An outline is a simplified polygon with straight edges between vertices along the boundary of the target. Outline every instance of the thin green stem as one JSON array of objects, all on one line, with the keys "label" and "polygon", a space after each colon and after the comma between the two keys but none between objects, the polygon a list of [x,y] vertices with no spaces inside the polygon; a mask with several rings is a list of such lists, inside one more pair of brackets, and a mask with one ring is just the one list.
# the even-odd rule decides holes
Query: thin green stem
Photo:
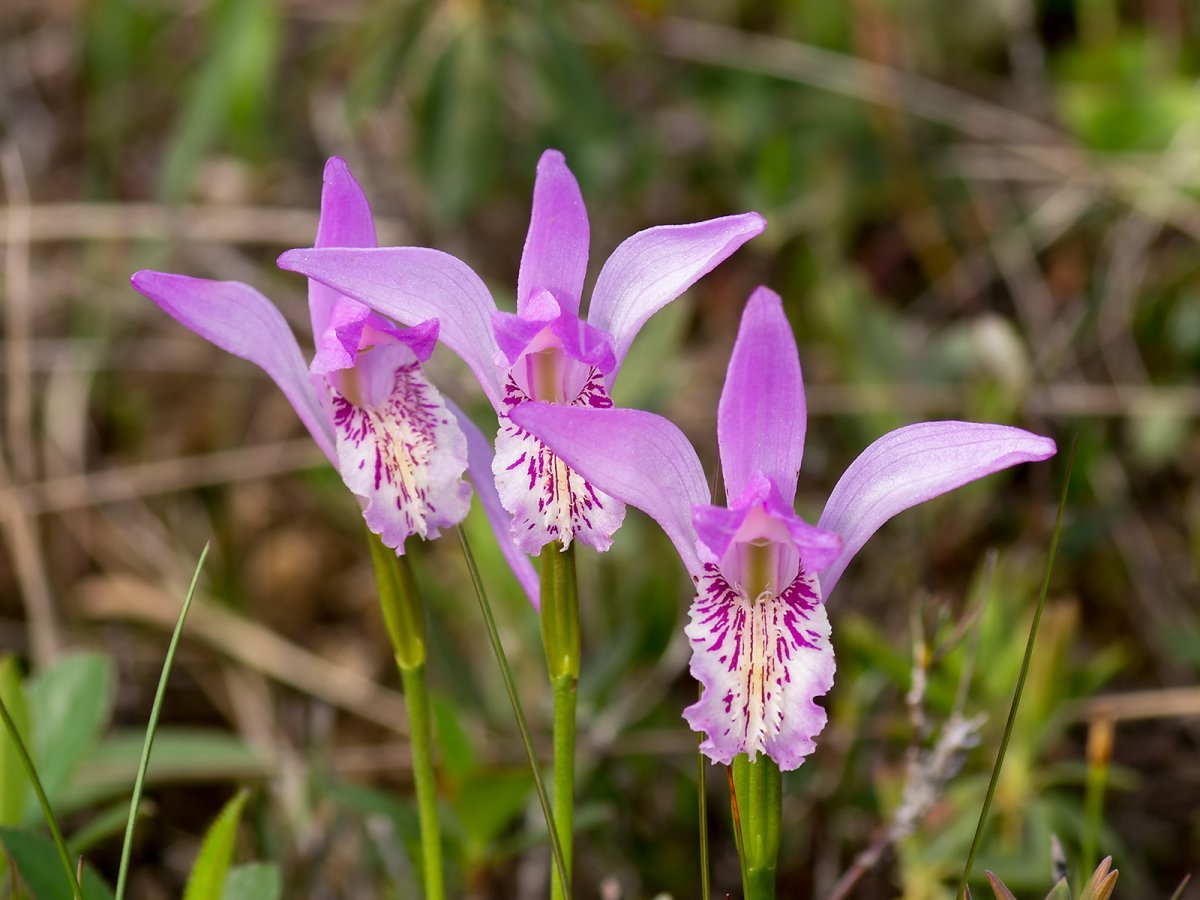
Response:
[{"label": "thin green stem", "polygon": [[410,726],[410,745],[421,838],[424,888],[427,900],[441,900],[445,897],[436,780],[433,763],[430,706],[424,664],[410,667],[399,666],[403,684]]},{"label": "thin green stem", "polygon": [[[577,583],[573,545],[563,548],[557,541],[544,546],[540,558],[541,627],[548,672],[553,692],[553,797],[555,821],[568,877],[572,869],[576,710],[578,677],[580,669],[580,640]],[[565,895],[563,882],[556,876],[552,878],[551,900],[561,900]]]},{"label": "thin green stem", "polygon": [[193,600],[200,575],[208,554],[210,546],[207,542],[198,560],[168,647],[148,722],[146,735],[136,776],[122,848],[115,898],[120,900],[124,897],[132,849],[132,841],[150,757],[167,685],[187,615]]},{"label": "thin green stem", "polygon": [[83,893],[75,868],[72,864],[69,851],[31,757],[2,697],[0,697],[0,716],[36,794],[61,862],[66,872],[73,896],[78,900],[82,900]]},{"label": "thin green stem", "polygon": [[[711,900],[709,845],[707,814],[706,779],[707,761],[702,751],[697,751],[697,774],[698,810],[701,893],[702,900]],[[702,743],[705,735],[699,734],[699,739]]]},{"label": "thin green stem", "polygon": [[[562,851],[565,869],[569,877],[572,870],[573,855],[574,781],[577,679],[567,674],[553,680],[553,802],[554,818]],[[563,884],[555,872],[552,882],[552,898],[558,900],[566,896]]]},{"label": "thin green stem", "polygon": [[1055,525],[1045,567],[1038,600],[1033,618],[1021,667],[1002,738],[970,849],[955,896],[961,898],[965,896],[968,882],[975,859],[981,844],[987,818],[995,793],[1031,663],[1038,631],[1048,592],[1050,579],[1059,543],[1078,439],[1078,433],[1073,439],[1066,466]]},{"label": "thin green stem", "polygon": [[424,889],[427,900],[444,900],[445,894],[436,776],[434,771],[429,696],[426,678],[425,613],[419,589],[407,555],[386,546],[378,536],[366,530],[375,575],[378,601],[403,684],[410,727],[410,750],[418,809]]},{"label": "thin green stem", "polygon": [[570,895],[570,881],[549,798],[541,774],[530,731],[516,690],[515,683],[498,631],[480,574],[462,525],[457,528],[460,542],[493,649],[497,659],[534,780],[535,788],[547,827],[552,852],[559,877],[566,886],[568,899]]}]

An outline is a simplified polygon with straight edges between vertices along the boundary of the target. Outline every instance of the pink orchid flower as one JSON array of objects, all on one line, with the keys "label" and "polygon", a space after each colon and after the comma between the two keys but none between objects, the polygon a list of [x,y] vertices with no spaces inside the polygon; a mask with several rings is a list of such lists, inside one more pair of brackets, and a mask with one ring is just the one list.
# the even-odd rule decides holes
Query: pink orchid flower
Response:
[{"label": "pink orchid flower", "polygon": [[729,765],[736,755],[765,753],[783,770],[796,769],[815,748],[815,739],[826,723],[826,711],[814,701],[832,687],[835,665],[824,603],[852,558],[882,524],[901,511],[1016,463],[1048,459],[1056,452],[1054,441],[1010,426],[949,421],[915,424],[886,434],[865,450],[839,479],[816,526],[808,524],[792,511],[806,431],[806,408],[797,347],[779,297],[764,287],[757,289],[745,308],[718,409],[718,439],[727,505],[715,507],[697,454],[676,425],[646,411],[558,407],[528,402],[510,414],[514,422],[542,440],[589,483],[654,517],[674,544],[697,589],[686,632],[693,649],[691,672],[704,687],[700,700],[683,712],[692,729],[706,735],[701,749],[711,760]]},{"label": "pink orchid flower", "polygon": [[[311,365],[306,367],[299,345],[281,313],[265,296],[246,284],[142,270],[131,278],[133,286],[182,324],[224,350],[260,366],[279,386],[316,442],[361,504],[367,526],[400,555],[409,536],[432,539],[461,521],[469,509],[471,488],[463,479],[464,471],[475,487],[514,572],[536,606],[538,581],[528,558],[517,550],[508,535],[508,518],[500,504],[491,477],[492,448],[479,429],[429,382],[422,370],[438,339],[439,323],[434,316],[401,330],[364,306],[313,280],[309,284],[309,308],[316,350]],[[326,163],[316,244],[321,247],[374,247],[377,239],[368,201],[343,160],[334,157]]]},{"label": "pink orchid flower", "polygon": [[518,274],[516,314],[500,312],[479,276],[457,258],[436,250],[414,247],[367,249],[298,249],[282,254],[278,265],[317,280],[396,321],[409,324],[434,316],[441,321],[441,341],[466,362],[499,416],[493,470],[500,499],[512,518],[512,540],[531,555],[555,540],[567,547],[574,538],[606,550],[624,517],[624,503],[589,484],[544,445],[510,420],[510,411],[532,400],[579,408],[608,408],[613,380],[635,336],[648,319],[766,227],[761,215],[746,213],[692,224],[647,228],[624,241],[601,268],[585,321],[579,314],[589,248],[589,222],[578,185],[560,152],[548,149],[539,161],[531,219]]}]

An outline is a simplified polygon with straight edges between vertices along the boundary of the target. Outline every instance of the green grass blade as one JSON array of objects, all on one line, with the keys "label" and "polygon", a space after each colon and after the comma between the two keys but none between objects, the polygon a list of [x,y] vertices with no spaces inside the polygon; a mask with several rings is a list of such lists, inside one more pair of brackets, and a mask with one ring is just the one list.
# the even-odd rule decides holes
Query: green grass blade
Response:
[{"label": "green grass blade", "polygon": [[186,596],[170,641],[148,722],[145,740],[134,785],[129,814],[122,849],[116,892],[116,900],[123,900],[132,848],[132,839],[158,722],[169,676],[181,636],[185,620],[195,594],[196,587],[210,547],[206,542],[197,563]]},{"label": "green grass blade", "polygon": [[997,786],[1004,759],[1014,726],[1021,698],[1031,664],[1038,631],[1060,538],[1068,492],[1078,441],[1078,433],[1072,440],[1070,453],[1068,457],[1054,529],[1038,598],[1017,683],[1002,738],[970,849],[955,896],[964,897],[973,865],[980,846],[989,811]]},{"label": "green grass blade", "polygon": [[553,856],[566,897],[571,897],[571,887],[549,800],[541,774],[528,725],[516,689],[512,673],[505,654],[482,580],[463,528],[460,524],[457,529],[464,555],[493,649],[496,655],[533,776],[536,792],[544,815]]},{"label": "green grass blade", "polygon": [[62,833],[55,818],[47,796],[30,755],[9,712],[7,706],[0,697],[0,716],[28,778],[33,787],[51,833],[54,845],[67,876],[74,897],[78,900],[83,900],[83,892]]},{"label": "green grass blade", "polygon": [[231,868],[238,828],[243,809],[249,796],[248,789],[241,789],[223,808],[206,833],[189,877],[184,894],[184,900],[222,900],[228,874]]}]

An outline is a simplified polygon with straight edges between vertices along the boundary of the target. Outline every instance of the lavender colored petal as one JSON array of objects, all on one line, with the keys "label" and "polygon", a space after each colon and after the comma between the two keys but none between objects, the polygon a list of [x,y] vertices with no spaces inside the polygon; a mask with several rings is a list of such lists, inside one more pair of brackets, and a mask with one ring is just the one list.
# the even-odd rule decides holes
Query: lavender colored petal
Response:
[{"label": "lavender colored petal", "polygon": [[131,284],[177,321],[225,351],[254,363],[264,370],[281,389],[320,448],[336,465],[336,453],[328,415],[322,405],[295,338],[282,315],[266,297],[246,284],[199,279],[180,275],[143,270],[132,275]]},{"label": "lavender colored petal", "polygon": [[448,398],[444,398],[447,406],[455,416],[467,440],[468,456],[467,475],[475,490],[504,556],[517,580],[526,593],[535,609],[539,609],[539,577],[529,557],[518,548],[510,533],[510,516],[503,507],[496,489],[492,472],[493,447],[475,423],[455,404]]},{"label": "lavender colored petal", "polygon": [[709,503],[710,495],[703,469],[694,449],[680,430],[665,418],[638,410],[568,407],[532,402],[515,407],[509,415],[516,424],[537,436],[596,488],[638,508],[656,520],[673,543],[689,573],[696,575],[701,571],[696,532],[692,522],[692,507]]},{"label": "lavender colored petal", "polygon": [[564,313],[555,320],[551,330],[561,343],[564,351],[568,357],[596,368],[603,375],[607,375],[615,368],[616,362],[612,346],[607,334],[593,327],[572,313]]},{"label": "lavender colored petal", "polygon": [[727,498],[736,498],[756,473],[763,473],[773,482],[788,507],[794,502],[798,473],[801,465],[806,427],[806,406],[797,346],[779,296],[763,286],[752,292],[741,319],[718,409],[718,441]]},{"label": "lavender colored petal", "polygon": [[499,409],[501,394],[500,374],[496,364],[497,344],[493,335],[491,317],[496,307],[484,284],[468,266],[448,254],[428,248],[404,247],[368,249],[299,249],[286,252],[278,259],[279,267],[308,276],[368,306],[385,317],[410,325],[432,318],[439,318],[442,342],[466,362],[494,407]]},{"label": "lavender colored petal", "polygon": [[1056,454],[1056,444],[1050,439],[1010,426],[952,421],[919,423],[893,431],[872,443],[849,467],[835,486],[817,526],[841,535],[844,549],[820,575],[823,594],[828,597],[851,559],[880,526],[897,513],[987,475],[1023,462],[1044,460]]},{"label": "lavender colored petal", "polygon": [[695,580],[697,593],[685,631],[693,648],[690,671],[703,687],[700,699],[683,713],[691,728],[706,735],[699,749],[714,762],[730,765],[735,755],[764,753],[786,771],[797,768],[815,748],[815,739],[826,723],[826,711],[814,701],[832,687],[835,667],[828,619],[815,578],[801,572],[782,593],[749,598],[728,582],[714,564],[709,563]]},{"label": "lavender colored petal", "polygon": [[588,261],[589,227],[586,209],[577,183],[559,150],[546,150],[538,163],[530,223],[520,265],[517,290],[517,309],[519,314],[526,314],[525,304],[539,290],[548,290],[565,310],[577,314]]},{"label": "lavender colored petal", "polygon": [[492,313],[492,325],[495,338],[503,358],[509,367],[513,365],[533,340],[552,321],[527,318],[521,315],[497,310]]},{"label": "lavender colored petal", "polygon": [[381,343],[388,340],[408,347],[420,363],[427,362],[435,349],[440,333],[440,322],[436,318],[417,323],[407,328],[397,328],[376,314],[372,314],[372,321],[368,324],[376,334],[368,333],[369,338],[380,337]]},{"label": "lavender colored petal", "polygon": [[587,319],[591,325],[611,335],[617,366],[621,363],[638,331],[653,314],[679,296],[700,278],[722,262],[743,244],[766,228],[765,220],[755,212],[689,224],[655,227],[640,232],[625,240],[605,263],[595,286]]},{"label": "lavender colored petal", "polygon": [[[376,232],[369,205],[363,192],[344,160],[334,156],[327,161],[324,172],[320,214],[315,247],[376,247]],[[319,282],[309,282],[309,306],[316,351],[312,366],[313,373],[327,373],[351,367],[356,360],[361,331],[369,313],[367,309]]]}]

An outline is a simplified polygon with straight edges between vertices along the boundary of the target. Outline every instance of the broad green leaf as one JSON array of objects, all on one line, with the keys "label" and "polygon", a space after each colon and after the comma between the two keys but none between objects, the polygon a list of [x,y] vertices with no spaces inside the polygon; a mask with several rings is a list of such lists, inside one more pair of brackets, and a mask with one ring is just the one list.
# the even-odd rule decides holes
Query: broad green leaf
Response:
[{"label": "broad green leaf", "polygon": [[[204,780],[221,781],[267,776],[272,770],[272,764],[237,738],[220,732],[183,728],[159,728],[148,772],[148,782],[155,783]],[[80,763],[58,806],[66,811],[128,794],[135,777],[144,741],[144,734],[136,730],[123,730],[104,737]]]},{"label": "broad green leaf", "polygon": [[282,879],[278,865],[263,863],[252,863],[231,868],[226,878],[221,900],[278,900],[282,894]]},{"label": "broad green leaf", "polygon": [[[22,822],[27,797],[31,795],[27,777],[17,749],[5,730],[0,729],[0,825],[14,825]],[[0,695],[24,743],[28,746],[30,727],[28,707],[17,662],[13,657],[2,657],[0,661]]]},{"label": "broad green leaf", "polygon": [[183,900],[222,900],[229,871],[231,866],[241,814],[249,795],[247,790],[242,789],[228,802],[209,829],[204,839],[188,880]]},{"label": "broad green leaf", "polygon": [[76,765],[93,747],[110,715],[113,679],[111,662],[106,656],[96,653],[80,653],[66,658],[30,679],[27,690],[31,709],[36,710],[36,720],[32,723],[33,741],[31,751],[47,795],[54,801]]},{"label": "broad green leaf", "polygon": [[[71,888],[54,845],[49,839],[35,832],[9,828],[0,828],[0,841],[10,859],[14,862],[21,877],[37,900],[73,900]],[[85,865],[82,884],[85,900],[112,900],[113,894],[104,882],[91,867]]]}]

